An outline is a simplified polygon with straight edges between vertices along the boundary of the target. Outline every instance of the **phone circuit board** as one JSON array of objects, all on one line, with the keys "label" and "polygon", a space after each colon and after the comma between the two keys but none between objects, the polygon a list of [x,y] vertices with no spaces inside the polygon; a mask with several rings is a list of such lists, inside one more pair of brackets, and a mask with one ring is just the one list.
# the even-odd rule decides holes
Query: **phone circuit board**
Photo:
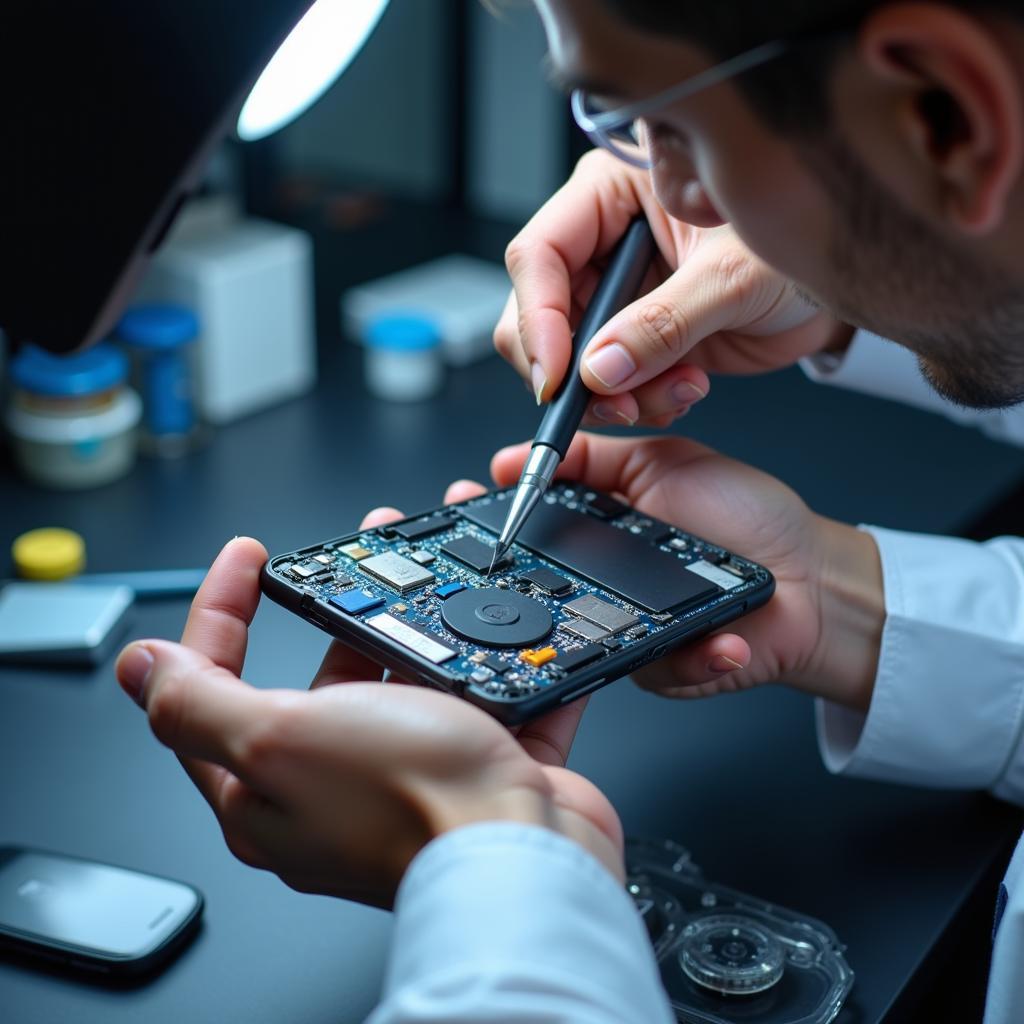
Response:
[{"label": "phone circuit board", "polygon": [[369,529],[270,559],[263,573],[263,588],[270,596],[404,676],[436,685],[474,700],[507,722],[525,719],[623,675],[687,639],[702,635],[765,602],[773,590],[772,576],[762,567],[626,506],[610,496],[561,483],[552,488],[530,518],[509,554],[488,574],[495,538],[505,519],[511,488],[380,527]]}]

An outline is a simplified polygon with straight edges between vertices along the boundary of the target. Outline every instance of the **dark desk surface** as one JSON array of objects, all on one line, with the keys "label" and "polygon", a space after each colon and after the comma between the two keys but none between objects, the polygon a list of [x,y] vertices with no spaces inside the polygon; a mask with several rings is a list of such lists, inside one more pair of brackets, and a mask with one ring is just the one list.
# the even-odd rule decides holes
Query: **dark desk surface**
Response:
[{"label": "dark desk surface", "polygon": [[[863,1024],[903,1019],[914,979],[936,966],[947,929],[1005,853],[1019,826],[1019,815],[981,796],[920,791],[829,777],[816,756],[811,701],[776,687],[704,702],[669,703],[644,694],[624,680],[595,695],[571,761],[610,794],[630,833],[674,838],[686,845],[711,878],[825,919],[845,942],[858,979],[843,1020]],[[362,1021],[378,997],[388,940],[389,916],[348,903],[302,895],[232,860],[206,807],[169,753],[157,744],[105,665],[94,673],[4,669],[0,674],[0,840],[48,847],[178,877],[198,885],[209,899],[205,925],[196,942],[165,973],[143,987],[118,991],[0,961],[0,1018],[13,1022],[333,1022]],[[0,469],[0,545],[28,527],[62,523],[85,534],[94,571],[207,564],[226,539],[247,532],[284,551],[352,527],[368,507],[388,502],[412,511],[436,503],[447,480],[484,473],[494,447],[529,435],[537,416],[529,396],[496,360],[452,375],[442,400],[417,406],[383,406],[365,397],[352,352],[329,354],[318,393],[219,430],[209,447],[180,462],[143,463],[130,478],[95,492],[63,495],[34,490]],[[782,475],[817,508],[846,519],[928,530],[953,530],[990,505],[1021,476],[1024,456],[927,415],[810,385],[794,370],[765,381],[719,381],[712,398],[682,423],[692,435]],[[268,603],[255,620],[246,675],[258,686],[305,686],[326,645],[320,633]],[[186,614],[185,602],[141,605],[131,635],[176,637]]]}]

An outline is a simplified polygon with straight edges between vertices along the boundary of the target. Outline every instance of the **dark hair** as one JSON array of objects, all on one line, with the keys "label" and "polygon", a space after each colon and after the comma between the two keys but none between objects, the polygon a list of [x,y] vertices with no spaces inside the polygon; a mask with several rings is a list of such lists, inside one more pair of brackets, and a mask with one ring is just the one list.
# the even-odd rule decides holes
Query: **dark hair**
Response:
[{"label": "dark hair", "polygon": [[[784,132],[818,132],[828,123],[828,74],[837,53],[867,15],[893,0],[701,0],[692,3],[675,0],[602,0],[622,21],[645,31],[679,36],[704,48],[717,59],[723,60],[774,39],[793,40],[793,49],[779,59],[740,76],[737,82],[761,116],[773,127]],[[933,0],[939,4],[970,12],[995,11],[1024,15],[1024,0]]]}]

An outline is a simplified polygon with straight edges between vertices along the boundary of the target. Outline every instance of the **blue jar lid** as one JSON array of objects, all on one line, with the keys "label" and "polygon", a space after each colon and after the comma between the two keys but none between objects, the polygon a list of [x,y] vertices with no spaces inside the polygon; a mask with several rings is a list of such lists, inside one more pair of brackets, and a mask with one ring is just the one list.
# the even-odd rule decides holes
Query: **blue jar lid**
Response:
[{"label": "blue jar lid", "polygon": [[414,313],[385,313],[374,317],[367,325],[365,335],[365,343],[371,347],[399,351],[421,351],[437,347],[441,340],[437,326],[428,316]]},{"label": "blue jar lid", "polygon": [[115,388],[126,380],[128,373],[127,356],[113,345],[102,343],[84,352],[58,357],[33,346],[26,346],[11,362],[11,379],[15,386],[38,395],[57,397],[87,396]]},{"label": "blue jar lid", "polygon": [[153,304],[140,306],[128,310],[119,322],[116,333],[119,339],[129,346],[150,350],[165,350],[174,348],[194,340],[200,331],[197,317],[187,308],[182,306]]}]

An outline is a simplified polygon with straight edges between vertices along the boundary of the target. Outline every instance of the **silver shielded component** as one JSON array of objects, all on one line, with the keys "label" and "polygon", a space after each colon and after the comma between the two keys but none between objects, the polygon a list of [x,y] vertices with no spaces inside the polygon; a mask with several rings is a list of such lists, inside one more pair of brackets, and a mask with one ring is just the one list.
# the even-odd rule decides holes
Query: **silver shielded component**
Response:
[{"label": "silver shielded component", "polygon": [[604,629],[611,633],[617,633],[639,623],[639,617],[594,596],[587,594],[563,605],[563,609]]},{"label": "silver shielded component", "polygon": [[577,618],[558,623],[561,629],[570,634],[589,641],[595,641],[603,639],[610,635],[609,631],[600,626],[585,620]]},{"label": "silver shielded component", "polygon": [[432,583],[436,578],[434,573],[413,561],[391,552],[384,553],[363,559],[359,563],[360,570],[404,594]]},{"label": "silver shielded component", "polygon": [[380,613],[365,620],[368,625],[391,638],[398,643],[435,664],[439,664],[453,657],[456,652],[387,613]]}]

